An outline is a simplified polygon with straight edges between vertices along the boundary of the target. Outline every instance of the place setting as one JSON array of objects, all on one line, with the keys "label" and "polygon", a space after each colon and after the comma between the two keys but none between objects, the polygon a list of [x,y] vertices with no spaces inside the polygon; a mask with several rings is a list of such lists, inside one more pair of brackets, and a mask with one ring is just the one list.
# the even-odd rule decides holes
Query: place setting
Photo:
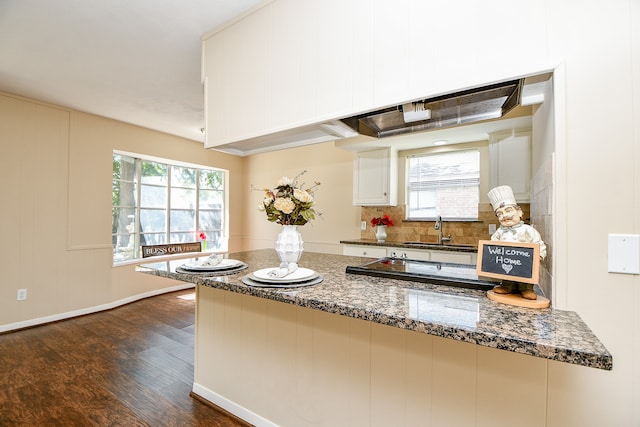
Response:
[{"label": "place setting", "polygon": [[248,265],[241,261],[233,259],[224,258],[223,254],[211,254],[210,256],[204,259],[198,259],[187,262],[176,268],[176,272],[180,273],[197,274],[210,276],[215,275],[230,275],[246,269]]},{"label": "place setting", "polygon": [[268,288],[289,288],[311,286],[319,283],[323,281],[323,277],[318,273],[313,270],[308,268],[298,267],[297,263],[284,263],[279,267],[274,267],[264,268],[253,272],[243,277],[242,282],[248,286]]}]

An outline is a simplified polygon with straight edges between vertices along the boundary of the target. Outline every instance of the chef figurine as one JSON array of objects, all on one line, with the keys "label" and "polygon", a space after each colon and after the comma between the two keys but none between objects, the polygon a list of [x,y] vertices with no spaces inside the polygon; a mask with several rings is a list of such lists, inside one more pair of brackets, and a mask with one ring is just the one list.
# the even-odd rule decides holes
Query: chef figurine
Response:
[{"label": "chef figurine", "polygon": [[[524,224],[522,219],[523,213],[516,201],[511,187],[506,185],[493,188],[488,194],[490,202],[501,225],[491,237],[491,240],[496,241],[538,243],[540,247],[539,255],[541,260],[546,257],[546,246],[542,240],[538,231],[530,225]],[[509,281],[503,281],[502,284],[493,288],[493,292],[500,294],[510,294],[518,292],[526,299],[531,300],[536,300],[537,296],[531,284]]]}]

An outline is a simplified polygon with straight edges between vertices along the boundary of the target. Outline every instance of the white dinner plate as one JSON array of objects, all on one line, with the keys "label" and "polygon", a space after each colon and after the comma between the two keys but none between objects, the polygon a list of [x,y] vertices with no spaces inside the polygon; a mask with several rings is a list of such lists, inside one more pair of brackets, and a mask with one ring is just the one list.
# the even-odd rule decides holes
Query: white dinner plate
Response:
[{"label": "white dinner plate", "polygon": [[278,269],[278,267],[269,267],[271,268],[266,268],[252,272],[253,280],[265,282],[270,283],[291,283],[309,280],[316,274],[313,270],[306,268],[298,268],[293,272],[283,277],[275,277],[269,276],[269,272],[275,269]]},{"label": "white dinner plate", "polygon": [[215,265],[204,265],[209,259],[204,259],[202,260],[194,261],[184,264],[180,267],[185,270],[198,271],[213,271],[229,269],[239,266],[241,263],[241,261],[232,259],[223,259],[219,264]]},{"label": "white dinner plate", "polygon": [[318,284],[323,281],[323,277],[319,274],[315,273],[311,278],[303,281],[289,282],[272,282],[260,281],[259,279],[255,279],[254,276],[250,275],[244,276],[241,281],[246,285],[251,287],[264,288],[270,288],[274,289],[281,288],[297,288],[310,286]]}]

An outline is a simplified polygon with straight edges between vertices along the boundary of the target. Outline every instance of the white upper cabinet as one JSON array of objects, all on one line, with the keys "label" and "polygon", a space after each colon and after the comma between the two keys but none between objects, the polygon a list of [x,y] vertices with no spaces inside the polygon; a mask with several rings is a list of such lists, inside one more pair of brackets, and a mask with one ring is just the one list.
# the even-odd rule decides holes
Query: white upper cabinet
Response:
[{"label": "white upper cabinet", "polygon": [[206,81],[205,92],[206,112],[206,146],[211,146],[220,141],[246,137],[269,127],[271,122],[269,105],[270,91],[270,39],[263,34],[270,34],[265,9],[261,9],[249,16],[206,40],[203,51],[203,59],[204,77]]},{"label": "white upper cabinet", "polygon": [[372,102],[373,70],[371,64],[371,58],[374,53],[371,41],[373,30],[370,24],[371,11],[366,8],[366,1],[346,2],[342,0],[311,1],[315,8],[314,13],[307,13],[305,16],[314,27],[313,37],[317,42],[314,61],[317,67],[317,101],[318,117],[335,118],[348,116],[354,113],[371,108]]},{"label": "white upper cabinet", "polygon": [[374,66],[374,73],[375,79],[373,88],[374,94],[374,101],[377,106],[387,106],[411,99],[421,95],[412,88],[409,78],[410,72],[410,35],[409,20],[410,10],[408,0],[381,1],[377,0],[373,2],[375,32],[373,38],[370,42],[376,49],[371,59]]},{"label": "white upper cabinet", "polygon": [[206,147],[234,150],[239,154],[251,153],[268,146],[283,148],[294,146],[296,137],[312,143],[338,139],[343,136],[344,129],[315,126],[373,108],[372,23],[364,3],[333,0],[321,2],[293,0],[279,0],[270,3],[232,25],[205,38],[203,42],[203,72],[206,83],[207,127]]},{"label": "white upper cabinet", "polygon": [[489,148],[490,167],[489,186],[493,188],[500,185],[508,185],[512,187],[515,197],[518,202],[530,202],[530,196],[531,164],[531,131],[528,130],[513,132],[501,132],[491,134]]},{"label": "white upper cabinet", "polygon": [[265,84],[270,90],[270,98],[266,101],[271,114],[271,122],[264,130],[280,128],[288,124],[301,123],[308,117],[312,117],[317,114],[316,99],[318,80],[318,70],[316,56],[316,32],[315,23],[309,19],[306,13],[312,5],[305,1],[286,1],[281,0],[272,4],[273,13],[269,13],[268,20],[269,31],[261,36],[266,40],[271,39],[269,44],[270,56],[263,65],[269,70],[269,79]]},{"label": "white upper cabinet", "polygon": [[376,150],[354,153],[354,162],[353,204],[363,206],[397,206],[397,189],[398,185],[397,176],[397,152],[390,148],[385,148]]}]

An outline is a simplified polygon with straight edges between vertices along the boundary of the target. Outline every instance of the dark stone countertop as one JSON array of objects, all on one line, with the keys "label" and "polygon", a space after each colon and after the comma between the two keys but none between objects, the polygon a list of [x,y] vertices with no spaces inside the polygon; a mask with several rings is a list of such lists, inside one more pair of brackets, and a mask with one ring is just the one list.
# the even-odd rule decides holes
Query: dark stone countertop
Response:
[{"label": "dark stone countertop", "polygon": [[184,273],[178,268],[190,259],[145,263],[137,267],[140,272],[273,300],[432,335],[562,362],[607,370],[612,370],[612,356],[576,312],[553,309],[531,309],[502,304],[488,299],[484,291],[345,273],[347,265],[356,266],[372,261],[368,258],[304,252],[299,263],[301,267],[311,268],[325,279],[317,285],[295,288],[263,288],[247,286],[241,281],[244,276],[263,268],[276,267],[279,261],[274,250],[266,249],[228,254],[228,258],[243,261],[249,268],[234,274],[218,275]]},{"label": "dark stone countertop", "polygon": [[439,245],[434,243],[418,242],[406,242],[392,241],[378,242],[372,239],[355,239],[351,240],[340,240],[341,245],[342,244],[368,246],[393,247],[411,249],[422,249],[446,251],[465,252],[477,252],[477,245],[451,244],[445,244]]}]

